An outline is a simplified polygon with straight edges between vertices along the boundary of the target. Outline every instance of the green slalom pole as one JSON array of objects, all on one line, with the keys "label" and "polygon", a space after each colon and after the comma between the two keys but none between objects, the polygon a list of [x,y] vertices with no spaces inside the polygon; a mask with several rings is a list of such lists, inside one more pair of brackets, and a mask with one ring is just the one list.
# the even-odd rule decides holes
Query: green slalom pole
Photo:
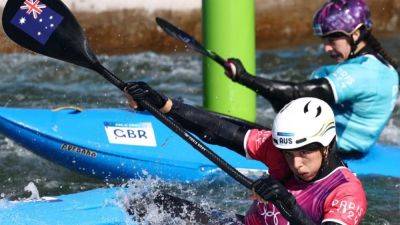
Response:
[{"label": "green slalom pole", "polygon": [[[255,36],[254,13],[254,0],[202,0],[203,40],[206,48],[216,52],[224,58],[228,58],[232,57],[240,59],[249,73],[255,74]],[[254,122],[256,117],[256,94],[249,89],[239,84],[234,83],[224,75],[224,71],[222,67],[207,57],[203,57],[204,104],[207,109],[217,112],[233,116]]]}]

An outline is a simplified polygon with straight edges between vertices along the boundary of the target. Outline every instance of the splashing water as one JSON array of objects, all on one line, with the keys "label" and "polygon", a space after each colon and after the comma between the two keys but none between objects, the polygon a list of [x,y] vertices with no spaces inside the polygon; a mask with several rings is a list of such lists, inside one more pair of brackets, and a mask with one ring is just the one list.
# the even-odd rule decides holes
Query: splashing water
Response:
[{"label": "splashing water", "polygon": [[29,196],[28,200],[38,200],[40,199],[39,192],[36,186],[33,182],[31,182],[26,186],[24,187],[24,191],[29,192],[31,193],[30,198]]},{"label": "splashing water", "polygon": [[[186,200],[197,196],[196,191],[193,187],[178,183],[167,183],[160,179],[148,177],[142,179],[132,180],[123,185],[128,189],[118,192],[118,205],[130,213],[131,219],[140,225],[169,225],[180,224],[184,225],[197,224],[205,224],[225,225],[243,224],[237,220],[235,214],[231,212],[222,212],[211,207],[216,205],[211,201],[203,198],[197,203],[191,202]],[[182,196],[184,200],[175,196]],[[167,194],[172,192],[173,195]]]},{"label": "splashing water", "polygon": [[[21,54],[0,55],[0,102],[1,106],[14,107],[49,108],[66,105],[75,105],[83,108],[104,107],[126,107],[126,101],[121,92],[93,72],[85,69],[37,55]],[[108,187],[108,184],[98,180],[79,175],[35,155],[0,135],[0,186],[1,194],[0,207],[7,204],[7,199],[18,199],[24,197],[23,187],[33,180],[42,194],[52,196],[77,192],[102,187]],[[157,90],[173,98],[182,97],[187,104],[202,105],[202,95],[201,58],[197,55],[178,53],[166,55],[148,52],[139,54],[99,57],[102,62],[124,80],[141,80],[147,82]],[[152,192],[169,193],[196,203],[207,208],[216,208],[243,214],[251,203],[246,190],[230,178],[213,177],[209,180],[191,184],[165,183],[156,179],[137,181],[127,184],[128,189],[123,193],[119,203],[123,206],[130,202],[136,202],[145,196],[152,200]],[[307,46],[294,49],[283,49],[271,51],[261,51],[257,53],[257,75],[264,77],[296,81],[304,80],[316,67],[331,62],[322,56],[320,46]],[[400,178],[367,176],[361,178],[368,195],[369,209],[364,224],[381,224],[383,220],[391,224],[400,224],[399,208],[400,188]],[[395,112],[382,134],[379,143],[400,145],[400,99],[397,100]],[[268,102],[259,96],[257,108],[257,122],[270,127],[275,114]],[[142,223],[146,225],[146,220],[158,224],[175,221],[179,224],[190,223],[190,220],[171,219],[167,212],[160,217],[154,204],[145,209],[150,212]],[[400,58],[400,38],[397,37],[383,41],[384,47],[392,52],[393,58]]]},{"label": "splashing water", "polygon": [[[120,193],[119,197],[122,201],[124,208],[129,211],[132,216],[132,219],[136,221],[141,225],[154,224],[185,224],[185,221],[182,219],[173,217],[169,212],[162,210],[160,206],[156,204],[155,199],[161,194],[162,190],[168,188],[168,184],[158,179],[145,178],[147,179],[134,180],[127,183],[128,189],[126,192]],[[182,188],[179,184],[175,188],[179,190]]]}]

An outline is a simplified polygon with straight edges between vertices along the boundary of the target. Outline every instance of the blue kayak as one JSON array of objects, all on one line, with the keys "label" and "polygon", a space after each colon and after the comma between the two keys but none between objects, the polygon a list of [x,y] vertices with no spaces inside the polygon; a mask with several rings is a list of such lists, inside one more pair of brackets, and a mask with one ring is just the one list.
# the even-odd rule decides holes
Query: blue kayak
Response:
[{"label": "blue kayak", "polygon": [[[237,225],[241,225],[244,216],[215,209],[204,208],[200,205],[165,193],[163,193],[148,202],[152,206],[146,205],[145,201],[139,203],[135,202],[128,202],[129,196],[127,189],[121,188],[101,188],[73,194],[63,195],[55,197],[43,197],[39,199],[18,201],[12,201],[0,200],[0,225],[7,225],[71,225],[137,225],[133,218],[143,218],[142,216],[146,214],[151,216],[155,206],[162,211],[162,215],[152,219],[158,221],[157,224],[162,224],[165,220],[169,221],[173,218],[176,222],[170,224],[180,224],[181,221],[192,222],[188,224],[197,224],[220,225],[224,224]],[[146,210],[150,210],[149,214]]]},{"label": "blue kayak", "polygon": [[[185,181],[194,181],[219,172],[219,168],[151,115],[147,113],[140,113],[125,109],[92,109],[80,111],[73,109],[52,110],[38,109],[0,108],[0,132],[29,150],[40,156],[69,169],[91,176],[103,179],[125,179],[141,177],[148,174],[168,180]],[[265,171],[266,167],[261,163],[253,160],[249,160],[223,147],[209,145],[218,155],[243,172],[250,172]]]},{"label": "blue kayak", "polygon": [[[221,172],[219,168],[151,115],[144,112],[136,112],[126,109],[93,109],[81,110],[66,108],[57,110],[41,109],[0,108],[0,132],[29,150],[38,155],[69,169],[91,176],[103,179],[118,179],[137,178],[147,174],[168,180],[193,181],[204,179],[209,176]],[[397,162],[400,158],[400,146],[391,146],[375,145],[365,157],[361,159],[347,161],[351,170],[358,174],[373,174],[400,177]],[[267,169],[265,165],[253,160],[249,160],[230,150],[219,146],[207,145],[221,157],[244,174],[263,172]]]},{"label": "blue kayak", "polygon": [[93,225],[126,225],[126,221],[130,221],[129,217],[125,210],[117,205],[116,198],[118,189],[96,189],[89,191],[55,197],[46,197],[39,200],[33,201],[8,202],[4,200],[0,203],[0,224],[5,225],[23,225],[30,224],[34,225],[45,224],[72,225],[72,224]]}]

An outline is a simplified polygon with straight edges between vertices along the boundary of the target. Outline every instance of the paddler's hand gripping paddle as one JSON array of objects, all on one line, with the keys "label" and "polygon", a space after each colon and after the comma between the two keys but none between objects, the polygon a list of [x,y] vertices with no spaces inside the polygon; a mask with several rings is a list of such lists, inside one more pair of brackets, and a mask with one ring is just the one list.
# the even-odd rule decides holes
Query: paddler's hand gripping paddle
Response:
[{"label": "paddler's hand gripping paddle", "polygon": [[[24,0],[9,0],[4,8],[2,20],[4,31],[12,40],[21,46],[34,52],[90,69],[96,71],[111,83],[123,91],[127,84],[102,65],[92,51],[79,23],[66,6],[59,0],[47,0],[35,1],[33,5],[29,4]],[[212,151],[200,141],[162,113],[152,105],[145,101],[141,101],[140,104],[157,118],[211,161],[236,180],[247,188],[251,189],[253,181],[242,174],[226,162]],[[207,54],[212,57],[223,65],[224,60],[210,51],[204,50],[203,54]],[[195,46],[197,42],[192,42]]]},{"label": "paddler's hand gripping paddle", "polygon": [[[117,77],[103,66],[92,51],[81,27],[73,15],[65,5],[59,0],[39,0],[35,1],[19,0],[9,0],[6,5],[3,11],[2,23],[6,34],[15,42],[21,46],[34,52],[90,69],[96,71],[111,83],[123,91],[126,87],[126,83]],[[253,181],[242,174],[217,155],[196,138],[181,127],[172,120],[168,118],[155,107],[145,101],[141,101],[140,104],[157,118],[211,161],[221,168],[225,172],[240,183],[249,189],[252,189]],[[216,54],[206,49],[200,44],[188,35],[165,21],[158,19],[158,24],[164,24],[164,28],[169,26],[169,30],[177,35],[172,35],[186,43],[194,49],[218,62],[220,65],[225,67],[225,60]],[[276,205],[282,214],[291,221],[290,216],[280,204]]]}]

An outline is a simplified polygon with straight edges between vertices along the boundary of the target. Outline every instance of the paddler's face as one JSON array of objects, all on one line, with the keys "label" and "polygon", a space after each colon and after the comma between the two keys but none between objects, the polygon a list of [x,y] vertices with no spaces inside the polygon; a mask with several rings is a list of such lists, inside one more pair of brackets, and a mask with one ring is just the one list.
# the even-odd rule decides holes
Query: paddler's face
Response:
[{"label": "paddler's face", "polygon": [[347,37],[343,36],[333,37],[329,37],[329,36],[323,38],[324,46],[324,51],[332,58],[337,62],[342,62],[348,59],[351,52],[351,46]]},{"label": "paddler's face", "polygon": [[284,151],[284,156],[292,172],[299,178],[304,181],[311,181],[317,175],[322,164],[323,157],[322,153],[320,149],[318,149],[311,151]]}]

